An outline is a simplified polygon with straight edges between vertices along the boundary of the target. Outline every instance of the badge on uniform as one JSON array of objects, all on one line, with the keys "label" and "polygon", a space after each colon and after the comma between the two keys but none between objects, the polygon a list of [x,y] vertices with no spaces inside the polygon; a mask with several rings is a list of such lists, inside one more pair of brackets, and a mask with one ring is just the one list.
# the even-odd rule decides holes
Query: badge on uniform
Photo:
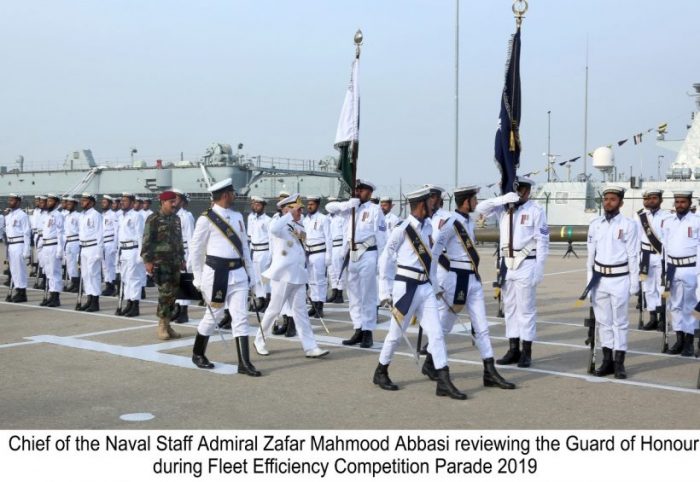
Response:
[{"label": "badge on uniform", "polygon": [[460,290],[457,294],[455,298],[457,302],[462,302],[466,301],[466,298],[464,290]]},{"label": "badge on uniform", "polygon": [[526,223],[528,221],[529,215],[527,214],[522,214],[521,216],[521,220],[520,224],[522,225]]},{"label": "badge on uniform", "polygon": [[624,239],[624,233],[623,229],[619,229],[618,231],[618,235],[617,239],[622,240]]},{"label": "badge on uniform", "polygon": [[692,234],[692,227],[688,227],[688,238],[692,238],[693,237]]},{"label": "badge on uniform", "polygon": [[362,219],[362,220],[364,223],[367,219],[369,215],[369,214],[366,210],[363,214]]}]

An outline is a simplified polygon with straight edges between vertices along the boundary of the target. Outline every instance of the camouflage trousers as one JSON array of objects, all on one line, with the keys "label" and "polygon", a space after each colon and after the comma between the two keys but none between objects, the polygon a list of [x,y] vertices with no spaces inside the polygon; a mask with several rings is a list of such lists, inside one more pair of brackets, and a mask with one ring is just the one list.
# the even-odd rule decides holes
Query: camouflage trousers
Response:
[{"label": "camouflage trousers", "polygon": [[174,311],[176,298],[180,282],[180,264],[176,265],[166,261],[155,263],[154,274],[154,281],[158,288],[159,294],[158,301],[157,314],[159,318],[165,318],[170,319]]}]

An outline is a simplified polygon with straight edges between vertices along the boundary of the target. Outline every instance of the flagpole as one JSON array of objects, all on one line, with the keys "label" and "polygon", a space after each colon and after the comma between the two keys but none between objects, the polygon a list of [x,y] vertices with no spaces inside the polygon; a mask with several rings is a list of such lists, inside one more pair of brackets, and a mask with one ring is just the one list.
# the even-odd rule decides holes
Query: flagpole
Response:
[{"label": "flagpole", "polygon": [[459,142],[459,0],[455,0],[456,11],[455,20],[455,110],[454,155],[454,187],[457,188],[459,184],[458,177]]},{"label": "flagpole", "polygon": [[[357,164],[359,147],[359,143],[356,135],[351,144],[351,166],[352,174],[351,197],[356,197],[357,169]],[[351,216],[351,250],[356,251],[355,235],[356,231],[356,212],[353,206]],[[354,36],[354,42],[356,47],[355,56],[356,61],[359,61],[361,50],[363,35],[360,29],[358,29]],[[355,129],[359,130],[359,125],[355,125]],[[360,115],[356,113],[356,120]]]}]

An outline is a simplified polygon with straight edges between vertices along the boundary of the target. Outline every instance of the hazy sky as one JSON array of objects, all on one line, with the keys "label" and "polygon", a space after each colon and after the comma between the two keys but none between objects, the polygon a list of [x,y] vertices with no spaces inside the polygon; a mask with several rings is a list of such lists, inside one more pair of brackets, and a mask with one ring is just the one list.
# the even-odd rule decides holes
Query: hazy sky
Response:
[{"label": "hazy sky", "polygon": [[[359,173],[387,189],[403,179],[404,187],[426,182],[454,185],[454,44],[455,0],[215,0],[0,0],[0,165],[9,165],[22,153],[29,167],[57,161],[76,148],[91,148],[98,161],[127,160],[131,145],[146,159],[198,158],[211,142],[243,143],[246,154],[313,159],[335,154],[332,144],[354,52],[352,37],[359,26],[365,34],[361,65],[362,108]],[[698,62],[700,3],[696,0],[532,0],[522,32],[523,140],[522,172],[543,168],[547,146],[547,110],[551,110],[551,146],[563,161],[583,153],[584,66],[588,37],[590,72],[589,109],[589,151],[668,121],[671,138],[683,137],[693,104],[686,94],[699,79]],[[460,1],[460,184],[492,182],[498,178],[492,157],[508,39],[514,28],[510,0]],[[638,147],[631,142],[616,150],[618,169],[638,173],[641,160],[647,175],[655,175],[658,154],[666,155],[665,167],[675,154],[655,148],[652,134]]]}]

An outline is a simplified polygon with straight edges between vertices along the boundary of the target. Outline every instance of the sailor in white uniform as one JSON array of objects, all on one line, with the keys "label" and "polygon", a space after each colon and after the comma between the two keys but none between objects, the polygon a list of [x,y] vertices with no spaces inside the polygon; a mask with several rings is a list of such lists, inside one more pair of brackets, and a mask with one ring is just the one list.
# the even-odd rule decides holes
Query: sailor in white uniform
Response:
[{"label": "sailor in white uniform", "polygon": [[106,285],[101,294],[103,296],[113,296],[116,292],[115,285],[116,273],[114,259],[116,258],[118,249],[118,230],[117,215],[111,208],[113,198],[106,194],[102,196],[101,202],[103,225],[103,239],[104,251],[102,263],[102,269],[103,279]]},{"label": "sailor in white uniform", "polygon": [[200,368],[208,369],[215,366],[204,356],[209,337],[213,334],[216,325],[223,316],[224,309],[228,309],[231,315],[232,333],[235,338],[238,358],[238,373],[256,377],[262,374],[250,363],[248,335],[249,330],[247,305],[248,291],[255,286],[257,280],[250,257],[247,236],[242,215],[231,209],[236,195],[230,178],[209,187],[214,204],[201,215],[196,222],[193,236],[189,244],[189,259],[194,275],[193,285],[201,291],[207,306],[204,316],[198,326],[193,349],[193,363]]},{"label": "sailor in white uniform", "polygon": [[330,231],[330,218],[319,211],[321,197],[317,196],[307,196],[307,214],[303,221],[306,234],[305,245],[307,256],[309,295],[312,305],[308,315],[323,318],[323,307],[327,294],[328,283],[325,269],[331,264],[332,254],[332,239]]},{"label": "sailor in white uniform", "polygon": [[42,222],[40,227],[42,234],[42,248],[41,252],[43,260],[42,264],[46,275],[48,287],[49,296],[40,303],[42,306],[55,307],[60,307],[60,298],[59,293],[63,290],[62,267],[62,262],[64,254],[64,217],[58,210],[58,206],[60,202],[60,197],[56,194],[50,193],[47,195],[46,214],[41,218]]},{"label": "sailor in white uniform", "polygon": [[672,354],[680,354],[687,357],[693,356],[693,347],[694,333],[698,323],[693,316],[693,311],[698,301],[698,266],[697,259],[700,248],[700,217],[690,211],[692,200],[692,191],[674,191],[674,199],[675,215],[666,221],[662,230],[666,257],[666,269],[667,285],[670,284],[670,307],[673,329],[676,333],[676,343],[666,352]]},{"label": "sailor in white uniform", "polygon": [[[454,190],[456,209],[437,231],[433,230],[434,245],[432,249],[433,261],[440,259],[437,274],[437,280],[443,292],[438,303],[441,325],[445,337],[450,333],[462,310],[466,308],[470,318],[474,342],[478,349],[484,365],[483,382],[486,387],[495,386],[505,389],[514,389],[515,385],[503,379],[495,367],[486,314],[482,284],[478,269],[480,260],[475,244],[474,221],[471,217],[477,205],[477,195],[480,189],[476,186],[459,187]],[[436,378],[435,369],[432,362],[432,355],[428,352],[422,371],[432,379]]]},{"label": "sailor in white uniform", "polygon": [[306,308],[305,286],[309,278],[306,263],[306,255],[304,243],[305,236],[304,227],[300,221],[302,205],[299,194],[293,194],[276,204],[282,211],[281,215],[270,222],[270,237],[273,253],[271,265],[262,275],[271,281],[271,298],[255,340],[256,351],[263,356],[270,354],[262,334],[271,335],[271,328],[275,319],[280,313],[285,302],[290,305],[306,358],[319,358],[327,355],[330,351],[319,348],[313,334]]},{"label": "sailor in white uniform", "polygon": [[[532,343],[536,337],[536,287],[543,281],[545,263],[549,249],[549,231],[544,210],[529,198],[534,181],[526,178],[518,178],[517,192],[480,202],[476,208],[476,213],[485,217],[496,215],[499,221],[500,237],[500,267],[498,277],[502,287],[506,329],[506,335],[509,339],[509,350],[503,358],[496,360],[497,364],[510,364],[517,363],[519,367],[529,367],[531,363]],[[509,246],[511,228],[513,244]],[[522,339],[522,352],[519,348]]]},{"label": "sailor in white uniform", "polygon": [[135,196],[130,193],[122,193],[121,204],[123,214],[120,221],[118,233],[119,243],[119,248],[118,252],[120,267],[122,298],[127,303],[115,312],[119,316],[134,317],[140,315],[140,304],[142,285],[142,272],[145,272],[145,265],[140,255],[145,224],[142,216],[134,210]]},{"label": "sailor in white uniform", "polygon": [[427,220],[430,209],[427,204],[431,192],[426,187],[407,195],[411,211],[411,215],[393,231],[388,240],[379,262],[379,269],[381,296],[383,303],[391,306],[392,316],[388,333],[384,341],[372,382],[384,390],[399,390],[389,377],[388,368],[394,353],[398,347],[411,320],[415,316],[428,337],[428,349],[431,354],[437,383],[436,395],[462,400],[467,398],[465,394],[460,392],[452,383],[447,364],[447,353],[438,308],[438,298],[441,294],[436,275],[436,265],[430,250],[431,225]]},{"label": "sailor in white uniform", "polygon": [[649,322],[643,326],[643,331],[655,330],[659,328],[659,319],[662,309],[662,294],[664,288],[662,282],[662,272],[663,242],[662,235],[664,223],[674,215],[669,212],[660,208],[662,202],[663,190],[659,189],[648,189],[642,194],[644,207],[636,213],[634,218],[639,230],[639,238],[641,246],[640,253],[640,274],[642,290],[646,301],[646,306],[649,313]]},{"label": "sailor in white uniform", "polygon": [[[347,230],[345,217],[337,214],[329,214],[330,222],[330,232],[332,240],[332,247],[331,264],[328,268],[328,276],[331,287],[331,293],[325,301],[335,303],[344,303],[343,290],[345,289],[346,271],[341,274],[344,257],[348,249],[346,235]],[[338,201],[338,198],[328,198],[328,203]]]},{"label": "sailor in white uniform", "polygon": [[81,306],[77,307],[79,311],[94,312],[100,309],[99,302],[101,279],[101,265],[103,257],[103,224],[102,215],[94,209],[96,198],[92,193],[82,193],[81,198],[82,215],[80,219],[79,228],[80,258],[82,284],[84,292],[87,296],[87,301]]},{"label": "sailor in white uniform", "polygon": [[5,231],[7,246],[8,258],[11,280],[15,290],[14,295],[10,292],[8,301],[15,302],[27,302],[26,290],[28,279],[28,274],[26,262],[30,258],[32,228],[29,217],[21,208],[22,195],[12,193],[8,195],[8,206],[10,210],[5,217]]},{"label": "sailor in white uniform", "polygon": [[[383,213],[378,205],[371,202],[370,198],[375,188],[374,184],[358,178],[355,192],[357,196],[346,202],[334,202],[326,204],[326,209],[329,213],[342,215],[346,220],[347,237],[349,248],[344,265],[347,272],[347,285],[350,313],[355,331],[351,338],[343,341],[344,345],[359,345],[363,348],[370,348],[373,344],[372,330],[376,329],[378,300],[377,277],[377,268],[378,254],[383,251],[386,240],[386,226]],[[353,224],[354,226],[354,244],[353,241]],[[354,224],[352,217],[354,211]]]},{"label": "sailor in white uniform", "polygon": [[262,279],[261,273],[269,268],[271,261],[271,256],[269,238],[269,226],[271,219],[265,212],[266,202],[264,198],[257,196],[251,196],[251,212],[248,216],[247,232],[250,243],[253,264],[258,282],[254,289],[257,306],[259,310],[264,310],[270,299],[270,284]]},{"label": "sailor in white uniform", "polygon": [[443,196],[445,192],[444,188],[431,184],[425,184],[424,187],[430,189],[430,194],[429,207],[431,211],[429,220],[431,224],[434,233],[436,234],[438,231],[451,215],[451,213],[443,208],[444,202]]},{"label": "sailor in white uniform", "polygon": [[388,196],[384,196],[380,198],[380,206],[385,218],[385,222],[387,230],[387,236],[390,235],[394,228],[395,228],[401,223],[402,219],[392,212],[393,206],[393,199]]},{"label": "sailor in white uniform", "polygon": [[77,293],[80,285],[79,258],[80,250],[79,235],[80,213],[75,210],[78,202],[74,196],[70,195],[64,197],[65,205],[64,229],[65,241],[64,253],[66,265],[67,275],[71,283],[64,288],[64,292]]},{"label": "sailor in white uniform", "polygon": [[43,264],[44,258],[41,253],[43,245],[42,230],[46,214],[46,207],[47,199],[45,195],[38,195],[38,203],[33,212],[33,217],[35,222],[34,226],[36,231],[34,235],[35,257],[38,271],[35,284],[32,286],[36,289],[45,289],[46,277],[45,268]]},{"label": "sailor in white uniform", "polygon": [[[111,208],[115,215],[116,231],[116,237],[118,238],[119,227],[123,216],[123,212],[121,208],[121,196],[113,196]],[[115,281],[114,283],[117,294],[117,296],[121,287],[121,278],[119,256],[118,254],[119,244],[117,244],[117,254],[114,258]]]},{"label": "sailor in white uniform", "polygon": [[37,273],[39,265],[39,260],[38,247],[37,245],[40,220],[39,219],[41,215],[43,207],[45,206],[45,197],[37,194],[34,198],[34,207],[30,216],[31,230],[31,243],[33,256],[32,265],[32,272],[29,276],[35,276]]},{"label": "sailor in white uniform", "polygon": [[[285,302],[282,309],[282,324],[275,323],[271,332],[276,335],[283,335],[286,337],[293,337],[297,334],[293,316],[293,311],[289,302]],[[290,193],[281,190],[278,194],[278,202],[283,200],[290,196]],[[272,217],[272,221],[282,216],[282,210],[278,208],[277,212]],[[303,214],[301,214],[300,222],[303,222]],[[272,247],[271,248],[271,257],[273,252]]]},{"label": "sailor in white uniform", "polygon": [[[193,215],[187,208],[189,204],[189,195],[178,189],[174,188],[172,190],[177,195],[176,199],[177,215],[180,220],[186,267],[187,272],[191,272],[192,268],[189,262],[189,244],[193,236],[195,223]],[[189,320],[188,306],[192,304],[192,300],[177,299],[176,302],[176,308],[175,313],[171,321],[178,323],[187,323]]]},{"label": "sailor in white uniform", "polygon": [[603,354],[602,364],[594,372],[596,376],[605,376],[614,373],[615,378],[622,379],[627,377],[624,364],[627,347],[627,336],[629,323],[628,306],[630,296],[634,296],[639,292],[638,231],[635,221],[620,214],[625,190],[620,187],[611,186],[602,191],[604,215],[594,219],[589,226],[587,245],[587,276],[588,284],[584,293],[584,297],[589,291],[599,333]]}]

